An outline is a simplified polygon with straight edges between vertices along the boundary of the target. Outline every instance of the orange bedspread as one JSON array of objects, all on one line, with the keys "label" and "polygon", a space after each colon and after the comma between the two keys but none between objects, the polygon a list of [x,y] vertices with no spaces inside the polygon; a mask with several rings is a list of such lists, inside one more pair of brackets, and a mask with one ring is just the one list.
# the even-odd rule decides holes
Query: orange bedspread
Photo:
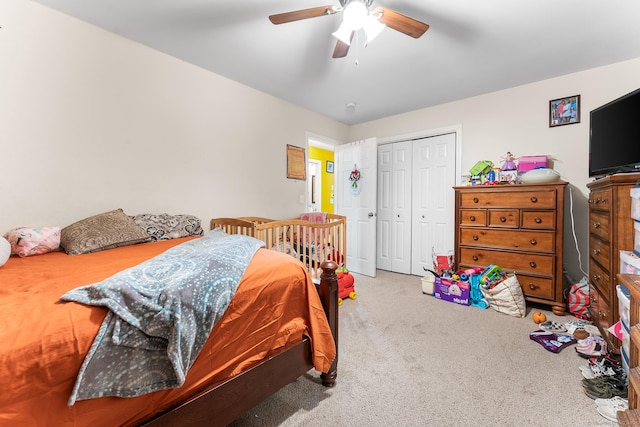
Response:
[{"label": "orange bedspread", "polygon": [[67,402],[80,367],[106,313],[104,308],[59,302],[59,297],[70,289],[102,280],[122,269],[135,265],[189,238],[124,247],[86,255],[72,256],[59,252],[25,258],[12,257],[0,270],[0,385],[0,425],[19,425],[40,426],[49,425],[100,426],[133,425],[201,390],[208,384],[237,374],[267,357],[300,341],[303,335],[311,336],[315,369],[327,372],[335,356],[335,347],[320,300],[309,275],[302,265],[292,257],[262,248],[253,258],[226,313],[213,329],[207,343],[187,376],[185,384],[178,389],[165,390],[130,399],[108,397],[77,402],[73,407],[68,407]]}]

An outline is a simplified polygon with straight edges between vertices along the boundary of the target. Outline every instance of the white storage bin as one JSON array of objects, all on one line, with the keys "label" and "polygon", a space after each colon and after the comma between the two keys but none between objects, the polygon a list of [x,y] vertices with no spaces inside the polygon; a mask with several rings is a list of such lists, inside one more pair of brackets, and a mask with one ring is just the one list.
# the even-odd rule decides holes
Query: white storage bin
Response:
[{"label": "white storage bin", "polygon": [[620,274],[640,274],[640,258],[634,252],[630,251],[620,251]]},{"label": "white storage bin", "polygon": [[634,220],[639,221],[640,221],[640,188],[633,188],[630,190],[631,198],[631,216]]},{"label": "white storage bin", "polygon": [[619,311],[620,319],[625,327],[629,330],[629,322],[630,300],[630,292],[625,286],[621,284],[616,286],[619,308],[618,306]]},{"label": "white storage bin", "polygon": [[636,220],[634,220],[634,252],[636,255],[640,255],[640,221]]}]

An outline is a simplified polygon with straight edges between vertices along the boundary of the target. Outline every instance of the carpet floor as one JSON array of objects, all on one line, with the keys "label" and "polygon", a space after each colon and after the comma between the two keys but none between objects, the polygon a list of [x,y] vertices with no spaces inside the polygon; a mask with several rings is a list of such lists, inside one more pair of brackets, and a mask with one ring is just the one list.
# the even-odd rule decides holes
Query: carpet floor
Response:
[{"label": "carpet floor", "polygon": [[587,361],[577,355],[572,344],[558,353],[551,353],[529,338],[529,334],[537,329],[531,318],[531,312],[541,310],[552,320],[563,323],[574,319],[570,315],[557,316],[544,306],[527,306],[527,317],[517,318],[488,309],[462,306],[422,294],[420,277],[379,271],[376,278],[354,274],[357,299],[344,301],[340,309],[338,379],[334,389],[320,386],[318,373],[313,370],[281,390],[234,422],[232,427],[255,426],[437,426],[600,427],[617,425],[598,414],[593,400],[582,392],[580,367]]}]

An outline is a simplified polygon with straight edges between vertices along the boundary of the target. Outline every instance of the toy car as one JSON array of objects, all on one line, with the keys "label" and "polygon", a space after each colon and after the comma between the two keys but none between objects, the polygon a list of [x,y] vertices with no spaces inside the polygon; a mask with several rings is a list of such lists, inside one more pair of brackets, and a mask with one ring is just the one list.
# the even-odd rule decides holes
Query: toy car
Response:
[{"label": "toy car", "polygon": [[343,299],[349,298],[355,300],[357,296],[354,285],[354,277],[350,274],[346,268],[336,270],[338,281],[338,306],[342,305]]}]

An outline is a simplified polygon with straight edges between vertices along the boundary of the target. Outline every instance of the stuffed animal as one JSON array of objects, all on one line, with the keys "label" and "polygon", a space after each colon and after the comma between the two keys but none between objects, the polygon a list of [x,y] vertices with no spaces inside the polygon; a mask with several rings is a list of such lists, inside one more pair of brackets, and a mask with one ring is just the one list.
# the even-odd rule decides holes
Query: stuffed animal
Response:
[{"label": "stuffed animal", "polygon": [[349,298],[354,300],[358,297],[355,291],[354,283],[355,279],[349,272],[345,267],[340,269],[336,270],[338,282],[338,305],[342,305],[343,299]]}]

